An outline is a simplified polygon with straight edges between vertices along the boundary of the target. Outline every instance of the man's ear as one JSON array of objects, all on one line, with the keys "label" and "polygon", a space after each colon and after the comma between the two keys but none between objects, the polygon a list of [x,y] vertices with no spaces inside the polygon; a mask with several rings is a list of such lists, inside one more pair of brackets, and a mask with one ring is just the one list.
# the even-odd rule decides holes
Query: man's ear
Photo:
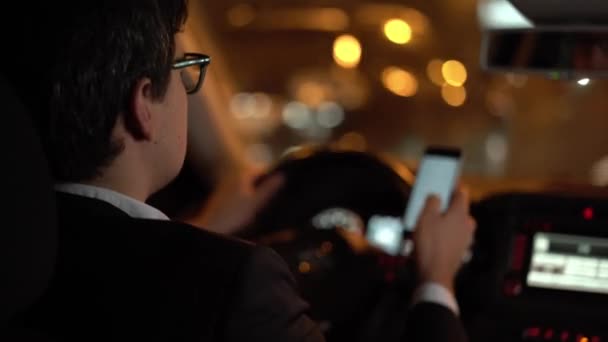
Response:
[{"label": "man's ear", "polygon": [[125,113],[126,128],[133,136],[137,140],[152,140],[154,131],[153,118],[153,109],[152,84],[150,78],[143,78],[138,81],[132,91],[129,106],[130,110],[129,113]]}]

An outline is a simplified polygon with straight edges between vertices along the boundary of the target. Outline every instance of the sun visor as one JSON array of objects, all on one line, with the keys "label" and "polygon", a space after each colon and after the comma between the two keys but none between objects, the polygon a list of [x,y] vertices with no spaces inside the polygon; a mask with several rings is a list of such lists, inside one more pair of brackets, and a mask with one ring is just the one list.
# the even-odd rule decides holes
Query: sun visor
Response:
[{"label": "sun visor", "polygon": [[478,4],[478,17],[480,22],[480,26],[485,30],[496,29],[515,29],[532,28],[533,26],[532,22],[519,11],[512,3],[507,0],[480,0]]}]

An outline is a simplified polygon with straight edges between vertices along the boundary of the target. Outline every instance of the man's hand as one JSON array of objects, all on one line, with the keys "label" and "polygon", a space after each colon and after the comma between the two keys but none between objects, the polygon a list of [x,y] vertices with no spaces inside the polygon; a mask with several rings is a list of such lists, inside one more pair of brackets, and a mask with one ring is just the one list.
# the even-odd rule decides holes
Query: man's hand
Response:
[{"label": "man's hand", "polygon": [[414,235],[415,255],[422,282],[433,282],[441,285],[453,292],[454,278],[461,266],[464,255],[471,244],[476,226],[474,219],[470,216],[469,209],[470,204],[468,194],[464,191],[457,191],[454,195],[451,206],[445,213],[441,213],[441,204],[439,198],[433,196],[428,199],[419,219]]},{"label": "man's hand", "polygon": [[195,217],[187,219],[186,222],[220,234],[233,234],[238,232],[253,222],[257,214],[272,198],[284,183],[284,176],[277,174],[265,179],[262,183],[255,187],[253,183],[257,176],[257,172],[248,172],[235,179],[224,179],[216,189],[206,204]]}]

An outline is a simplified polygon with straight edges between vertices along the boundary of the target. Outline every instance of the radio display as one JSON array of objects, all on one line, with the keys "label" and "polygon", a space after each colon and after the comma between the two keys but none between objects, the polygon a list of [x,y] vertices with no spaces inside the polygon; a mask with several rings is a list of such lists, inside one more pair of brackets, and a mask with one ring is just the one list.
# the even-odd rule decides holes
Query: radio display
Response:
[{"label": "radio display", "polygon": [[608,294],[608,239],[549,233],[538,233],[534,236],[530,269],[527,275],[527,285],[531,287],[572,291]]}]

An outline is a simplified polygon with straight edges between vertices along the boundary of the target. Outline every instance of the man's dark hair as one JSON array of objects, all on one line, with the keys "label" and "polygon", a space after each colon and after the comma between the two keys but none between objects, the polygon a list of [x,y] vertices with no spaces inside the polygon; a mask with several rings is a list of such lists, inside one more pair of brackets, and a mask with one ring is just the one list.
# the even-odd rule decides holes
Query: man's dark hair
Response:
[{"label": "man's dark hair", "polygon": [[5,46],[12,51],[3,67],[20,95],[32,112],[40,132],[55,180],[59,182],[78,182],[96,178],[123,149],[122,141],[112,141],[112,132],[119,116],[130,111],[130,100],[137,82],[143,78],[150,78],[152,83],[152,95],[161,100],[167,91],[175,50],[175,34],[182,29],[187,16],[187,0],[59,0],[43,2],[42,7],[13,12],[22,14],[18,27],[11,30],[9,39],[13,44]]}]

